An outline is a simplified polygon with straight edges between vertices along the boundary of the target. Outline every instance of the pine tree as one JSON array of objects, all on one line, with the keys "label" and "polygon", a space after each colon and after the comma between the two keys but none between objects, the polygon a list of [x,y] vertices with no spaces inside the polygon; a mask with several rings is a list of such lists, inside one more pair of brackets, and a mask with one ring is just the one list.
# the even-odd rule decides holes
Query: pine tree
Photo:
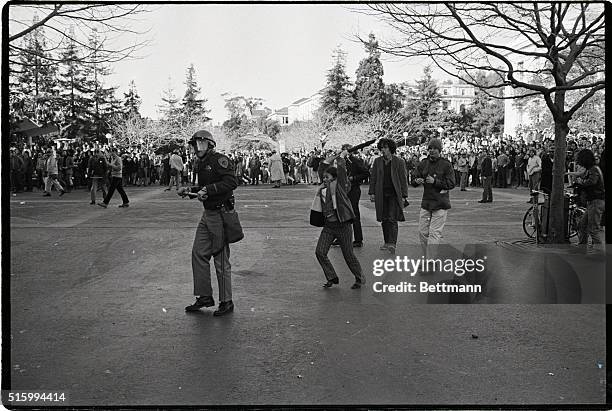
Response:
[{"label": "pine tree", "polygon": [[[58,99],[59,91],[56,78],[57,70],[57,65],[50,62],[50,53],[48,52],[43,28],[37,28],[24,37],[22,44],[23,51],[19,57],[19,63],[14,66],[19,69],[11,71],[10,92],[11,110],[13,115],[21,119],[28,118],[40,124],[45,124],[53,121],[60,106]],[[33,23],[37,22],[36,16]]]},{"label": "pine tree", "polygon": [[[105,142],[106,138],[105,136],[110,130],[109,124],[110,120],[114,114],[120,111],[120,102],[116,99],[115,94],[117,87],[106,87],[105,79],[111,72],[110,68],[102,62],[99,61],[95,52],[93,55],[93,63],[87,72],[90,74],[90,80],[94,90],[91,90],[92,98],[94,103],[92,117],[92,126],[88,134],[92,137],[99,141]],[[97,31],[93,29],[90,39],[90,49],[97,50],[103,47],[103,43],[99,41]]]},{"label": "pine tree", "polygon": [[327,78],[327,85],[323,93],[320,110],[329,112],[344,117],[349,117],[354,114],[356,107],[356,103],[349,79],[345,71],[345,53],[339,47],[333,52],[334,66],[328,71]]},{"label": "pine tree", "polygon": [[380,112],[384,109],[384,104],[386,99],[385,92],[385,86],[382,78],[384,71],[380,58],[380,53],[375,36],[371,33],[369,36],[369,41],[364,45],[368,56],[360,62],[356,72],[355,93],[359,112],[365,115],[370,115]]},{"label": "pine tree", "polygon": [[91,91],[95,89],[88,75],[89,67],[79,64],[79,51],[76,42],[70,42],[63,51],[61,56],[62,62],[59,69],[60,101],[62,102],[63,122],[62,127],[65,131],[64,137],[71,138],[88,135],[91,128],[91,119],[92,115],[91,110],[94,104]]},{"label": "pine tree", "polygon": [[[493,97],[488,94],[480,88],[476,88],[474,100],[467,111],[473,117],[472,128],[473,132],[481,136],[488,136],[494,133],[501,133],[503,129],[504,117],[504,105],[503,101]],[[491,86],[495,81],[495,74],[478,73],[476,82],[484,87]]]},{"label": "pine tree", "polygon": [[426,66],[424,69],[424,74],[422,79],[418,81],[418,90],[419,98],[417,106],[417,114],[423,121],[427,121],[431,117],[435,116],[439,109],[441,99],[436,81],[432,79],[431,74],[432,71],[430,66]]},{"label": "pine tree", "polygon": [[139,110],[141,103],[141,99],[137,91],[135,81],[131,80],[128,87],[129,87],[128,93],[124,93],[123,111],[125,116],[133,115],[134,116],[141,117]]},{"label": "pine tree", "polygon": [[203,98],[198,98],[201,91],[197,84],[195,76],[195,69],[192,63],[188,68],[185,81],[186,89],[182,102],[182,108],[181,106],[182,115],[188,118],[201,118],[205,116],[207,120],[211,119],[205,115],[210,111],[203,108],[207,100]]}]

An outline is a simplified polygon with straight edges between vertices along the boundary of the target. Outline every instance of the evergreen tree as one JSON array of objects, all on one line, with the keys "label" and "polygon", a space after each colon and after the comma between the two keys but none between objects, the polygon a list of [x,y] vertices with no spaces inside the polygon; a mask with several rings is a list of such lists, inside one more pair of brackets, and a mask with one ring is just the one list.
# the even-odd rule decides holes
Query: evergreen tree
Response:
[{"label": "evergreen tree", "polygon": [[94,104],[92,96],[92,92],[95,88],[90,78],[89,74],[90,68],[79,63],[80,59],[78,48],[76,42],[70,42],[66,47],[62,53],[62,63],[59,70],[60,98],[63,113],[62,128],[66,130],[63,137],[74,138],[81,136],[85,136],[91,129],[92,108]]},{"label": "evergreen tree", "polygon": [[[105,87],[105,79],[111,72],[109,67],[98,60],[96,53],[94,51],[93,58],[93,63],[90,67],[90,70],[85,71],[90,75],[89,81],[92,87],[91,93],[91,97],[94,103],[91,121],[91,127],[88,134],[97,141],[105,142],[106,138],[105,136],[110,130],[109,124],[112,117],[115,113],[120,112],[120,102],[116,99],[115,94],[117,87]],[[90,38],[90,49],[97,50],[103,47],[103,43],[100,42],[96,30],[94,29]]]},{"label": "evergreen tree", "polygon": [[185,85],[186,85],[186,90],[182,102],[182,115],[192,119],[206,117],[206,121],[211,119],[205,115],[210,111],[204,108],[204,104],[207,100],[203,98],[198,98],[201,91],[197,84],[195,76],[195,69],[192,63],[187,70]]},{"label": "evergreen tree", "polygon": [[344,118],[349,118],[354,114],[357,104],[347,75],[345,69],[345,54],[339,47],[334,51],[333,58],[335,62],[333,67],[328,71],[327,78],[327,84],[324,90],[320,109],[321,111],[333,113]]},{"label": "evergreen tree", "polygon": [[408,92],[406,96],[407,99],[405,107],[401,111],[404,116],[411,121],[414,132],[418,137],[423,138],[428,137],[433,129],[435,129],[441,98],[438,91],[438,86],[431,76],[431,68],[427,65],[424,69],[424,74],[422,78],[417,81],[417,88],[411,92]]},{"label": "evergreen tree", "polygon": [[162,98],[161,96],[162,103],[159,107],[160,111],[162,115],[162,119],[167,122],[172,122],[178,120],[179,110],[179,105],[178,107],[179,100],[176,96],[173,88],[171,84],[171,77],[168,80],[168,87],[162,91]]},{"label": "evergreen tree", "polygon": [[426,66],[424,69],[424,74],[422,79],[418,81],[418,93],[419,97],[417,106],[416,107],[418,116],[425,122],[429,120],[429,118],[435,116],[439,109],[441,99],[436,81],[432,79],[431,74],[432,71],[430,66]]},{"label": "evergreen tree", "polygon": [[137,91],[135,81],[131,80],[128,87],[129,87],[128,93],[124,93],[124,98],[123,105],[124,109],[123,111],[126,116],[132,115],[133,116],[141,117],[139,110],[141,103],[141,99]]},{"label": "evergreen tree", "polygon": [[43,28],[38,28],[25,36],[22,42],[23,51],[19,57],[19,62],[15,65],[16,69],[11,71],[10,86],[10,108],[12,116],[19,119],[28,118],[40,124],[45,124],[53,121],[60,106],[58,99],[59,92],[56,75],[58,66],[49,61],[51,56],[47,49]]},{"label": "evergreen tree", "polygon": [[[473,118],[472,127],[472,131],[479,136],[489,136],[493,133],[501,133],[503,129],[504,117],[504,104],[503,100],[493,97],[488,94],[480,88],[476,88],[475,93],[475,97],[471,105],[467,111]],[[483,87],[488,87],[494,84],[496,78],[494,74],[488,74],[481,72],[476,77],[476,82]],[[501,97],[501,91],[497,91],[498,97]]]},{"label": "evergreen tree", "polygon": [[355,93],[359,112],[365,115],[370,115],[380,112],[384,109],[384,104],[386,99],[385,92],[385,86],[382,77],[384,73],[383,67],[380,58],[380,52],[378,49],[378,43],[373,33],[369,34],[369,41],[364,45],[368,56],[360,62],[356,72]]}]

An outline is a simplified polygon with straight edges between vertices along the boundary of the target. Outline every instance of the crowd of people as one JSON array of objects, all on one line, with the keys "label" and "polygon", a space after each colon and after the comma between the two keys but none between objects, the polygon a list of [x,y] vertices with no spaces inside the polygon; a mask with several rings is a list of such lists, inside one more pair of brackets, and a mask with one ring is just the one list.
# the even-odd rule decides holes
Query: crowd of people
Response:
[{"label": "crowd of people", "polygon": [[[405,221],[404,208],[408,206],[408,185],[422,188],[418,226],[419,238],[425,258],[436,255],[451,204],[450,193],[454,188],[483,187],[482,203],[493,202],[492,187],[502,188],[527,186],[532,190],[551,191],[554,150],[551,140],[535,141],[491,139],[485,140],[455,135],[449,138],[431,138],[426,144],[398,147],[397,139],[379,138],[375,148],[355,149],[349,144],[333,149],[279,153],[274,150],[216,152],[216,140],[208,131],[200,130],[192,136],[187,149],[178,148],[164,155],[106,145],[54,147],[50,146],[10,147],[11,190],[31,192],[36,185],[48,197],[54,187],[60,195],[82,186],[89,186],[92,205],[96,203],[96,191],[102,189],[103,201],[96,204],[106,209],[115,190],[122,196],[121,208],[130,206],[123,185],[149,186],[157,183],[169,190],[176,186],[178,195],[196,197],[203,203],[204,211],[197,230],[192,251],[195,302],[184,309],[188,312],[215,305],[210,284],[210,260],[213,256],[219,284],[219,307],[213,315],[220,316],[233,312],[229,255],[229,243],[239,241],[244,237],[235,208],[233,190],[242,184],[273,184],[276,189],[284,185],[309,184],[318,185],[311,208],[310,223],[322,229],[314,252],[326,278],[325,289],[340,283],[328,254],[332,245],[338,245],[355,281],[351,288],[359,290],[365,283],[365,276],[352,248],[363,246],[360,212],[361,185],[368,184],[368,194],[375,207],[376,219],[381,225],[384,242],[379,249],[395,255],[400,221]],[[583,195],[586,210],[579,224],[579,244],[602,244],[600,225],[605,208],[605,148],[603,138],[569,137],[565,173],[568,183]]]},{"label": "crowd of people", "polygon": [[[493,137],[486,139],[464,135],[453,135],[442,139],[442,156],[451,162],[457,183],[462,191],[470,187],[498,188],[519,187],[541,188],[545,192],[550,191],[552,184],[552,166],[554,154],[554,143],[552,139],[543,139],[527,143],[524,139],[506,140]],[[91,189],[92,180],[89,168],[91,159],[96,156],[95,150],[109,162],[111,158],[110,145],[69,144],[58,148],[51,145],[36,144],[30,147],[12,146],[10,160],[11,191],[15,193],[37,189],[48,195],[52,186],[61,193],[84,187]],[[229,151],[225,153],[234,162],[239,184],[269,184],[276,188],[286,185],[322,183],[319,164],[335,150],[316,148],[308,152],[303,150],[281,153],[274,150]],[[193,183],[197,172],[197,163],[187,150],[179,148],[170,153],[157,154],[152,151],[127,148],[119,148],[123,164],[122,175],[122,186],[148,186],[152,184],[179,188],[182,184]],[[605,171],[604,156],[604,138],[569,135],[568,140],[565,170],[571,172],[575,171],[575,156],[581,149],[588,148],[594,153],[595,163]],[[398,156],[405,161],[408,179],[415,170],[418,163],[427,156],[426,145],[398,147]],[[366,148],[355,154],[370,168],[381,152],[375,148]],[[539,164],[536,168],[530,166],[530,160]]]}]

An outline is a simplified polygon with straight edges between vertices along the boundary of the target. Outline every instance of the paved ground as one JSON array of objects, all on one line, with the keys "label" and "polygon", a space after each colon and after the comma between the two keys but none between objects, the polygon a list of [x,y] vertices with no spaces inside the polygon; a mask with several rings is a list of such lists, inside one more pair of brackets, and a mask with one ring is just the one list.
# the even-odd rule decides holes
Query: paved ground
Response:
[{"label": "paved ground", "polygon": [[[605,309],[601,295],[603,288],[583,281],[585,272],[602,273],[602,262],[592,255],[567,259],[568,252],[535,252],[532,245],[517,245],[512,242],[524,238],[521,226],[527,198],[525,190],[496,190],[494,204],[479,205],[480,190],[450,193],[453,205],[445,231],[445,240],[458,257],[475,249],[495,257],[488,259],[495,273],[480,301],[507,304],[415,304],[445,300],[443,296],[374,294],[373,289],[372,260],[389,257],[378,250],[382,235],[371,205],[364,194],[361,205],[366,247],[355,251],[365,270],[368,286],[361,290],[351,290],[352,278],[337,248],[329,252],[340,278],[340,287],[323,290],[324,277],[313,253],[320,230],[308,225],[308,211],[314,191],[312,185],[275,189],[264,187],[237,189],[237,202],[246,238],[231,247],[235,312],[229,317],[213,318],[211,309],[187,315],[183,307],[192,301],[190,249],[202,206],[196,201],[184,200],[157,187],[127,188],[132,207],[119,210],[118,194],[107,210],[91,205],[84,190],[48,199],[35,192],[11,197],[11,377],[14,390],[67,390],[73,405],[348,404],[452,404],[597,403],[605,401],[605,366],[599,369],[597,362],[605,359]],[[401,224],[398,255],[420,256],[416,230],[420,190],[411,189],[406,223]],[[395,272],[384,279],[390,283],[407,279]],[[546,302],[579,302],[598,304],[536,304]]]}]

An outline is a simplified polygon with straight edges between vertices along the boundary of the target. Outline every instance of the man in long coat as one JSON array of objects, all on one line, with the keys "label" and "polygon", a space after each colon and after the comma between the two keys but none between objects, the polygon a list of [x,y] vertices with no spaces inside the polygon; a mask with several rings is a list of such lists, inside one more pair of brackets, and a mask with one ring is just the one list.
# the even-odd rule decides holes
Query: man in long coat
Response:
[{"label": "man in long coat", "polygon": [[281,156],[275,151],[272,151],[272,154],[270,158],[270,179],[274,184],[273,188],[278,188],[282,185],[280,184],[285,182],[285,178]]},{"label": "man in long coat", "polygon": [[395,155],[396,147],[395,141],[383,137],[378,143],[378,148],[383,155],[376,158],[372,166],[369,191],[370,200],[375,203],[377,221],[381,222],[383,232],[384,242],[380,249],[395,253],[398,234],[398,221],[406,221],[402,210],[407,203],[407,179],[405,162]]}]

